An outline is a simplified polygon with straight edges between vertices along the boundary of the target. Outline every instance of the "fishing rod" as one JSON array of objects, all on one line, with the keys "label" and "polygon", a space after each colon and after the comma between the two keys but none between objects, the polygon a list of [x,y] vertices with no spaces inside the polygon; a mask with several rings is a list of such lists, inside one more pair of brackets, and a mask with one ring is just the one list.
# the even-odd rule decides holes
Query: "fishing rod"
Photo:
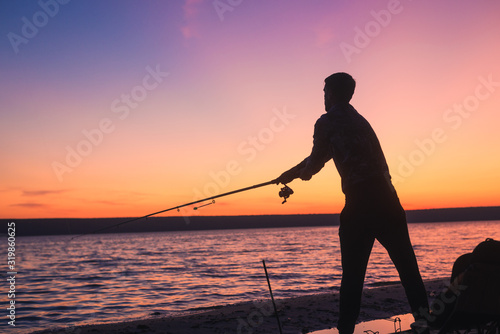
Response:
[{"label": "fishing rod", "polygon": [[[91,232],[85,233],[73,237],[69,240],[71,241],[79,237],[100,232],[129,223],[143,219],[162,213],[169,211],[196,204],[205,201],[212,200],[212,202],[194,208],[194,210],[215,203],[215,199],[218,198],[249,190],[254,189],[272,184],[280,184],[275,180],[270,181],[243,188],[236,190],[213,196],[199,200],[184,204],[180,205],[167,209],[156,212],[143,216],[135,218],[130,219],[113,225],[101,228]],[[293,194],[293,190],[284,183],[284,187],[280,189],[279,196],[284,198],[283,205],[287,199]]]}]

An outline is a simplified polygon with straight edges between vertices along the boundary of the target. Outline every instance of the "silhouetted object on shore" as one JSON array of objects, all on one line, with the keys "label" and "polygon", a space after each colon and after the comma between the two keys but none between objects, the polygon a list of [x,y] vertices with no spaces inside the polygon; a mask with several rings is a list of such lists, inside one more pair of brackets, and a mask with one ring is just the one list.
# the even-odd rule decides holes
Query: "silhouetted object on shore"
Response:
[{"label": "silhouetted object on shore", "polygon": [[498,333],[500,329],[500,242],[492,239],[487,239],[475,247],[471,253],[464,254],[457,258],[453,266],[450,286],[438,296],[431,306],[430,321],[431,327],[440,329],[440,334],[461,330],[475,330],[479,333]]},{"label": "silhouetted object on shore", "polygon": [[267,269],[264,258],[262,261],[266,277],[270,294],[273,306],[273,307],[277,321],[279,330],[279,333],[282,334],[282,329],[281,324],[278,313],[271,286]]}]

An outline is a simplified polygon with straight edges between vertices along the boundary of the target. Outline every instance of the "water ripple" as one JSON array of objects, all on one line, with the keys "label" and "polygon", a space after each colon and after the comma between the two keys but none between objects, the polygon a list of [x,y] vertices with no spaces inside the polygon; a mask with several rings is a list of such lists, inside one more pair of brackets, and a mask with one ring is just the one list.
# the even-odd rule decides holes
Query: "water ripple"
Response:
[{"label": "water ripple", "polygon": [[[216,305],[268,298],[267,282],[262,267],[262,259],[265,259],[275,295],[279,298],[319,292],[338,291],[341,275],[338,227],[267,229],[129,234],[111,234],[87,236],[68,243],[68,236],[19,237],[18,243],[22,258],[18,265],[21,278],[19,285],[19,327],[28,330],[48,328],[56,324],[71,326],[84,323],[142,317],[155,312],[170,313],[204,309]],[[409,229],[424,280],[449,276],[453,262],[459,255],[471,251],[476,244],[488,237],[500,239],[500,222],[483,222],[410,224]],[[366,285],[376,285],[383,281],[398,281],[398,274],[381,244],[375,243],[367,270]],[[1,247],[0,256],[5,258],[5,247]],[[0,325],[1,332],[5,322]]]}]

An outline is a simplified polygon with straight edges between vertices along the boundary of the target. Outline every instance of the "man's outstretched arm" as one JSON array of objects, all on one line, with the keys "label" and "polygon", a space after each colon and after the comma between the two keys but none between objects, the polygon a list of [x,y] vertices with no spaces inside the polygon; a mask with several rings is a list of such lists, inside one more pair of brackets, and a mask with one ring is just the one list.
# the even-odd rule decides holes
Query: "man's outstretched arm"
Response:
[{"label": "man's outstretched arm", "polygon": [[303,180],[309,180],[315,174],[321,170],[327,161],[331,159],[331,155],[329,146],[328,124],[324,118],[319,118],[315,125],[312,153],[300,163],[282,174],[276,179],[276,183],[280,183],[285,184],[290,182],[297,178],[301,178]]}]

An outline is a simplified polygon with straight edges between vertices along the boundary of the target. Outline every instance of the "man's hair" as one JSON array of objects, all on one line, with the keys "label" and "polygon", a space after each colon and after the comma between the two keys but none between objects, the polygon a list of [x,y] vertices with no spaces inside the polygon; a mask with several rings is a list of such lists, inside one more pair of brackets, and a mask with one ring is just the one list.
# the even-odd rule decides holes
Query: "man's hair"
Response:
[{"label": "man's hair", "polygon": [[325,79],[325,87],[332,92],[337,100],[343,102],[349,102],[351,99],[354,93],[356,83],[352,76],[346,73],[342,72],[338,72],[331,75]]}]

